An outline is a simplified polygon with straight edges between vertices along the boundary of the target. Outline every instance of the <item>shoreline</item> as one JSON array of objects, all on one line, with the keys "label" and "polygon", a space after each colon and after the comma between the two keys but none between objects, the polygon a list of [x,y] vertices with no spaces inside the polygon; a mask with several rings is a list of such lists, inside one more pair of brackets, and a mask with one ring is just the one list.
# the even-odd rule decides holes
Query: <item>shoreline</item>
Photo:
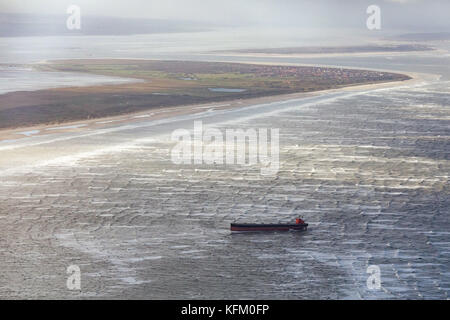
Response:
[{"label": "shoreline", "polygon": [[206,56],[214,56],[239,57],[246,58],[250,57],[259,58],[324,58],[347,57],[360,57],[383,56],[406,56],[422,54],[432,54],[447,53],[447,51],[442,49],[434,48],[436,49],[430,50],[404,51],[401,52],[397,51],[388,52],[390,51],[370,52],[357,52],[335,53],[273,53],[251,52],[240,52],[236,51],[216,52],[212,53],[206,52],[200,54]]},{"label": "shoreline", "polygon": [[[404,85],[409,85],[432,80],[437,80],[440,76],[429,74],[407,72],[409,73],[401,73],[410,77],[411,79],[400,81],[392,81],[377,83],[359,84],[330,89],[307,92],[302,92],[267,96],[244,99],[233,99],[215,102],[196,104],[187,104],[169,107],[162,107],[136,112],[113,116],[99,117],[99,118],[64,122],[49,124],[41,124],[33,126],[26,126],[0,130],[0,143],[9,143],[46,135],[71,132],[80,132],[87,129],[96,129],[107,128],[113,125],[120,124],[137,123],[150,120],[157,120],[177,116],[198,113],[208,111],[245,107],[257,104],[261,104],[323,95],[334,92],[366,90],[372,90],[398,87]],[[261,64],[274,64],[272,63],[258,63]],[[283,65],[278,62],[277,65]]]}]

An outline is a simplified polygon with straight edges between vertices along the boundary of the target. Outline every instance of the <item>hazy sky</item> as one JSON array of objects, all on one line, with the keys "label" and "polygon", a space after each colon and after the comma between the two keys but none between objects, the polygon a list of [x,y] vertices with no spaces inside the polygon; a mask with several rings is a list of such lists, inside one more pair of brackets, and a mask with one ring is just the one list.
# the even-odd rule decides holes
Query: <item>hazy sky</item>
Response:
[{"label": "hazy sky", "polygon": [[171,19],[220,23],[224,24],[309,27],[350,27],[364,24],[367,16],[365,10],[369,4],[375,4],[381,7],[384,26],[393,28],[406,29],[413,31],[427,31],[431,30],[450,31],[450,0],[59,0],[58,0],[0,0],[0,12],[9,12],[43,14],[65,14],[66,8],[72,3],[80,6],[83,14],[128,17]]}]

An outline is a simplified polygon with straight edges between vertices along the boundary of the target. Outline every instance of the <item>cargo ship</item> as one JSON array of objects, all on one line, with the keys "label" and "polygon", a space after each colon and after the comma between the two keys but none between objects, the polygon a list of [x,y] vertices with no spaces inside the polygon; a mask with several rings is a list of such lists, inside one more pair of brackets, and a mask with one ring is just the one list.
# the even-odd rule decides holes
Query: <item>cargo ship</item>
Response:
[{"label": "cargo ship", "polygon": [[256,224],[246,223],[242,224],[236,223],[231,223],[230,230],[235,232],[239,232],[274,231],[306,231],[308,226],[309,225],[302,220],[303,219],[297,218],[295,223],[287,224]]}]

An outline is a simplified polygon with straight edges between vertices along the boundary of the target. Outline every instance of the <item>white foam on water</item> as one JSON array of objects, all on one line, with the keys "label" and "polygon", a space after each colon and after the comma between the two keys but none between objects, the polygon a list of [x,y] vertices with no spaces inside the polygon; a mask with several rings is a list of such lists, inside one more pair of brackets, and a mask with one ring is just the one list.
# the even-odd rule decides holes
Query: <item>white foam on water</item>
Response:
[{"label": "white foam on water", "polygon": [[54,127],[45,129],[49,131],[58,130],[75,129],[85,127],[88,125],[86,124],[78,124],[76,125],[72,125],[66,126]]},{"label": "white foam on water", "polygon": [[39,133],[41,131],[39,130],[32,130],[30,131],[19,132],[17,133],[23,135],[27,136],[31,136]]}]

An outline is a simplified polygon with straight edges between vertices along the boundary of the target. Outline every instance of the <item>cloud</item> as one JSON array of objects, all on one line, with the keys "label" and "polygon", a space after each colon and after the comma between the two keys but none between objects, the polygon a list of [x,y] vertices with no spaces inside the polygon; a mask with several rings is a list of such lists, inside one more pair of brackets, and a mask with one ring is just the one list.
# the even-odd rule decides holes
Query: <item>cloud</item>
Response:
[{"label": "cloud", "polygon": [[401,3],[409,3],[416,2],[416,0],[385,0],[386,2]]},{"label": "cloud", "polygon": [[302,27],[322,27],[341,28],[365,26],[366,12],[367,5],[378,4],[382,10],[383,28],[413,29],[423,31],[433,28],[450,28],[450,22],[447,15],[450,10],[450,0],[435,0],[431,1],[417,0],[273,0],[207,0],[94,0],[13,0],[0,0],[0,12],[16,12],[41,14],[65,14],[67,7],[72,3],[80,6],[83,14],[107,16],[185,20],[216,23],[228,25],[263,25],[269,27],[283,26]]}]

